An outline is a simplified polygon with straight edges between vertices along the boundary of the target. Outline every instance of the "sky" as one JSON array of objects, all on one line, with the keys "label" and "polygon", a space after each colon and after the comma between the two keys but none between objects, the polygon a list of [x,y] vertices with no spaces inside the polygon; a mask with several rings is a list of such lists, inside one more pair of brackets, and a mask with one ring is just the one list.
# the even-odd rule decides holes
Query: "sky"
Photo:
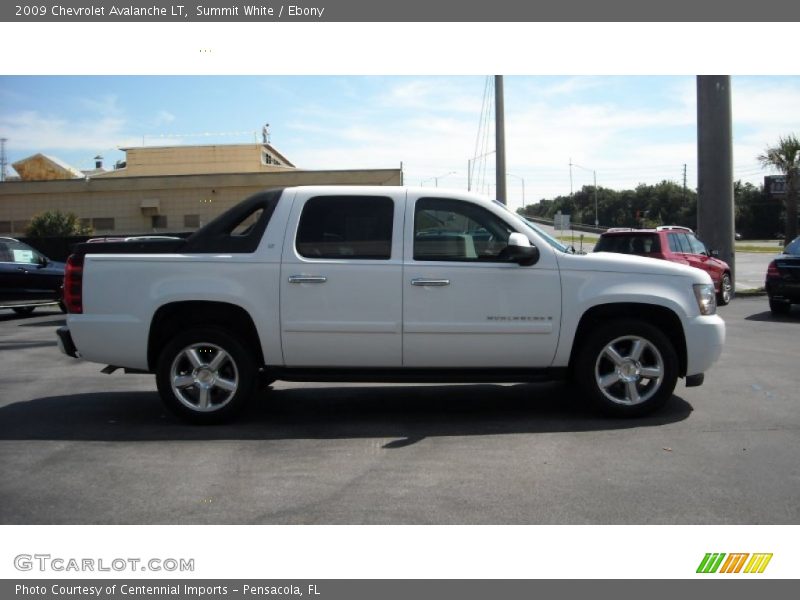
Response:
[{"label": "sky", "polygon": [[[45,76],[0,76],[0,137],[7,138],[8,174],[13,175],[11,163],[41,151],[80,169],[93,168],[95,155],[102,154],[106,168],[124,158],[123,147],[182,144],[245,143],[260,139],[261,126],[269,122],[272,144],[299,168],[316,169],[403,168],[406,184],[467,189],[468,160],[494,150],[493,121],[485,118],[492,79],[482,76]],[[528,204],[592,184],[595,175],[599,186],[622,189],[669,180],[682,183],[685,164],[688,187],[696,188],[696,92],[694,76],[506,76],[504,82],[509,206]],[[731,84],[734,134],[734,178],[759,184],[767,172],[755,158],[782,135],[800,132],[800,76],[733,76]],[[494,154],[488,154],[485,166],[477,160],[471,189],[494,196]]]}]

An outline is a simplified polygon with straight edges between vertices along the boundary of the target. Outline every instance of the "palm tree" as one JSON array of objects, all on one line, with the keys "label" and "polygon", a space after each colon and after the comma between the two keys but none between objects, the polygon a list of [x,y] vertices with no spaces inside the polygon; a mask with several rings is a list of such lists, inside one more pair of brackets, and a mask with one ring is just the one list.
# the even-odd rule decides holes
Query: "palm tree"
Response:
[{"label": "palm tree", "polygon": [[798,185],[800,181],[800,142],[794,133],[784,137],[780,137],[777,145],[766,149],[764,154],[758,156],[759,162],[765,167],[772,167],[785,175],[786,188],[786,244],[797,237],[797,207]]}]

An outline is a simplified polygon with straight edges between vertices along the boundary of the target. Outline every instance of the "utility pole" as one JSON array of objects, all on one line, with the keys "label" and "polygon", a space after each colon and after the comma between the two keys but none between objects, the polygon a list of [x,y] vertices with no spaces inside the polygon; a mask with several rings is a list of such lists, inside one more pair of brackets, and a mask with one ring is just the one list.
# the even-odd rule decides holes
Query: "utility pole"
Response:
[{"label": "utility pole", "polygon": [[6,169],[7,165],[6,146],[7,138],[0,138],[0,182],[4,182],[6,179]]},{"label": "utility pole", "polygon": [[496,120],[495,124],[496,142],[496,199],[505,205],[507,203],[506,192],[506,172],[504,122],[504,102],[503,79],[503,75],[495,75],[495,112]]},{"label": "utility pole", "polygon": [[572,167],[574,166],[586,171],[589,171],[593,173],[593,182],[595,213],[595,227],[599,227],[598,199],[597,192],[597,187],[596,170],[585,167],[571,162],[571,157],[569,162],[570,170],[571,194],[572,197]]},{"label": "utility pole", "polygon": [[730,76],[707,76],[697,76],[698,180],[697,223],[698,234],[708,247],[719,252],[719,257],[730,265],[732,282],[735,282],[733,175],[732,129]]},{"label": "utility pole", "polygon": [[684,202],[686,201],[687,191],[687,166],[684,162],[683,169],[683,196]]}]

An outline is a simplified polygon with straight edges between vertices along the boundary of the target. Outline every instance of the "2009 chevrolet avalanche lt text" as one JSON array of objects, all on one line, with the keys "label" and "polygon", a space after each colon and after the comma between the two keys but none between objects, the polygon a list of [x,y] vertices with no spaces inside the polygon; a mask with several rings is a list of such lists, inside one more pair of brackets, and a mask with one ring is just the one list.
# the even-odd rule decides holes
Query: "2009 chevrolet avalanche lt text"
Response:
[{"label": "2009 chevrolet avalanche lt text", "polygon": [[80,244],[67,262],[64,299],[70,314],[57,335],[66,354],[132,371],[154,373],[161,397],[170,409],[193,422],[212,423],[232,417],[259,387],[278,379],[296,381],[518,381],[571,377],[583,396],[602,412],[617,416],[639,416],[659,407],[672,395],[678,376],[697,386],[722,351],[726,327],[716,312],[714,287],[707,273],[687,266],[647,258],[607,253],[576,255],[495,201],[464,193],[427,188],[319,186],[264,191],[230,209],[185,240]]}]

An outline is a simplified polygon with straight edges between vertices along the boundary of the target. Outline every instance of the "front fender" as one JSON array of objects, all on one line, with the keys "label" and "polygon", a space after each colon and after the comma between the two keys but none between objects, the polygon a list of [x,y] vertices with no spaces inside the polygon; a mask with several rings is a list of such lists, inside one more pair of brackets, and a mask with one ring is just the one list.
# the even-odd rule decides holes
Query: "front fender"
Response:
[{"label": "front fender", "polygon": [[583,271],[562,271],[562,321],[561,334],[554,359],[553,366],[559,367],[568,366],[579,324],[583,315],[592,308],[603,305],[626,304],[638,304],[664,308],[675,314],[683,325],[691,316],[698,312],[691,281],[680,276],[666,275],[631,274]]}]

